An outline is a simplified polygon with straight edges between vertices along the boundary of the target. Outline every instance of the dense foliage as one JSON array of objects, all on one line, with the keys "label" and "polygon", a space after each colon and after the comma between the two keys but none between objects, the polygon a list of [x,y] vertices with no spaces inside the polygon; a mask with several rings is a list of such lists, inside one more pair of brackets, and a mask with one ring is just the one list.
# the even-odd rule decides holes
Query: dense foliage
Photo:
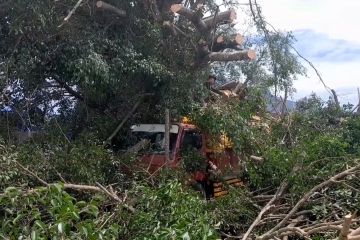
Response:
[{"label": "dense foliage", "polygon": [[[274,204],[282,206],[271,210],[253,232],[257,236],[274,227],[309,190],[340,172],[360,164],[360,117],[352,112],[352,106],[347,105],[340,109],[331,98],[327,103],[315,95],[299,100],[295,111],[270,113],[266,110],[269,96],[284,93],[285,100],[293,90],[293,81],[304,71],[291,47],[295,40],[291,34],[269,30],[257,3],[245,12],[250,22],[244,47],[256,49],[259,58],[251,62],[198,62],[198,45],[204,37],[185,17],[168,13],[171,3],[182,3],[188,7],[203,1],[120,1],[110,0],[106,2],[126,12],[126,18],[97,8],[96,1],[81,1],[72,14],[76,1],[24,0],[0,1],[0,87],[2,94],[0,101],[0,237],[6,239],[215,239],[245,233],[265,204],[286,183],[285,191]],[[215,139],[223,135],[230,139],[242,167],[239,176],[245,185],[238,189],[224,184],[229,194],[215,201],[207,201],[191,187],[190,175],[200,169],[206,169],[205,156],[193,151],[182,151],[183,165],[175,171],[163,169],[154,174],[138,167],[136,155],[121,150],[130,144],[128,125],[136,123],[163,122],[164,108],[170,108],[173,119],[186,114],[202,131]],[[356,212],[359,207],[359,174],[356,172],[312,194],[298,210],[304,213],[303,224],[322,224],[340,219],[349,212]],[[243,77],[243,97],[212,99],[211,91],[204,84],[210,72],[219,77],[218,82],[224,83]],[[236,6],[236,1],[210,1],[204,1],[204,15],[216,15],[223,9]],[[134,106],[138,106],[110,144],[104,142]],[[233,34],[234,29],[220,24],[210,31],[212,38],[220,34]],[[326,239],[334,237],[334,232],[320,232],[310,236]],[[178,34],[174,34],[165,26],[165,22],[176,24]],[[162,3],[161,20],[152,3]]]}]

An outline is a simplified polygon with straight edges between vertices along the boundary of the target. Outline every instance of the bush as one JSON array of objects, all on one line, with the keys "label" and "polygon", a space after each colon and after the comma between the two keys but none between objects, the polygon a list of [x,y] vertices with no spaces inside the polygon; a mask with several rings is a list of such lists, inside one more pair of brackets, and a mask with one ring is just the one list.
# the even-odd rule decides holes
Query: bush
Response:
[{"label": "bush", "polygon": [[1,226],[0,237],[7,239],[34,239],[32,240],[42,239],[118,239],[119,226],[116,221],[106,221],[110,217],[110,213],[104,211],[100,212],[100,204],[103,200],[95,198],[88,202],[82,201],[78,201],[73,197],[63,190],[61,184],[56,184],[49,187],[38,188],[24,192],[14,187],[10,187],[5,190],[5,193],[0,196],[0,218]]},{"label": "bush", "polygon": [[132,198],[137,199],[136,204],[137,213],[130,219],[129,227],[123,239],[152,239],[156,240],[181,239],[187,240],[192,239],[202,239],[206,240],[217,239],[217,235],[214,228],[214,221],[206,205],[195,193],[191,193],[191,190],[185,188],[177,181],[172,180],[161,183],[158,187],[154,188],[148,186],[140,185],[136,187]]},{"label": "bush", "polygon": [[118,164],[119,162],[115,155],[110,151],[104,148],[101,144],[91,137],[87,139],[84,138],[70,143],[59,141],[39,143],[35,144],[31,143],[19,146],[17,150],[18,152],[18,161],[25,166],[30,166],[31,170],[36,172],[40,177],[49,182],[60,181],[66,181],[75,183],[92,184],[99,182],[105,184],[110,184],[116,182],[122,182],[122,176]]}]

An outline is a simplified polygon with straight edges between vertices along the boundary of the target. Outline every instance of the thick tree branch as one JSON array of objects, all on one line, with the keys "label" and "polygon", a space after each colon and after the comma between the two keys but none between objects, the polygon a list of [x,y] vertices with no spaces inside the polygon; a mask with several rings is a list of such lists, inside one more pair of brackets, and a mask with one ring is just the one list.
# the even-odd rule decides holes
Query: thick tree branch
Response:
[{"label": "thick tree branch", "polygon": [[100,106],[100,105],[93,102],[90,102],[86,101],[85,97],[80,93],[76,91],[70,86],[65,82],[57,79],[53,79],[60,85],[60,87],[65,89],[70,95],[83,102],[84,102],[85,105],[91,108],[100,110],[102,112],[105,110],[103,106]]},{"label": "thick tree branch", "polygon": [[[104,193],[117,202],[122,204],[122,206],[134,214],[135,210],[133,207],[129,206],[122,201],[115,193],[111,192],[99,183],[97,182],[95,183],[99,186],[98,187],[90,185],[82,185],[78,184],[64,183],[63,186],[64,189],[70,189],[80,191],[90,191]],[[17,161],[14,162],[20,167],[20,169],[23,171],[27,174],[35,178],[42,184],[48,187],[52,185],[41,178],[35,173],[31,171],[26,167]],[[31,192],[30,193],[35,191],[35,189],[30,189],[27,193]],[[1,197],[4,194],[0,194]]]},{"label": "thick tree branch", "polygon": [[58,26],[60,27],[70,19],[73,14],[74,14],[76,10],[81,4],[83,0],[78,0],[78,1],[68,14],[64,19],[62,24]]},{"label": "thick tree branch", "polygon": [[202,22],[201,16],[191,9],[185,7],[181,4],[172,4],[170,10],[174,13],[176,13],[184,17],[194,24],[195,27],[202,33],[207,33],[208,28],[207,27],[203,20]]},{"label": "thick tree branch", "polygon": [[240,34],[233,34],[229,36],[225,36],[221,35],[215,38],[213,42],[214,43],[213,46],[212,51],[216,52],[219,51],[223,50],[227,48],[236,49],[238,49],[240,45],[242,45],[244,41],[244,37]]},{"label": "thick tree branch", "polygon": [[84,101],[85,100],[83,96],[78,92],[72,89],[67,83],[57,79],[53,79],[60,85],[60,87],[64,88],[67,92],[77,99],[81,101]]},{"label": "thick tree branch", "polygon": [[336,104],[336,107],[340,109],[340,104],[338,98],[338,97],[335,90],[333,89],[331,89],[331,92],[333,96],[335,104]]},{"label": "thick tree branch", "polygon": [[217,15],[212,16],[202,19],[208,29],[211,29],[215,27],[216,25],[224,23],[224,24],[228,23],[232,23],[237,17],[235,9],[230,9],[227,11],[218,13]]},{"label": "thick tree branch", "polygon": [[352,219],[352,215],[351,214],[344,216],[344,220],[343,227],[341,229],[340,233],[339,240],[347,240],[347,237],[349,233],[351,223]]},{"label": "thick tree branch", "polygon": [[190,5],[190,8],[196,10],[200,9],[201,8],[204,6],[205,0],[197,0],[192,2],[194,3]]},{"label": "thick tree branch", "polygon": [[102,9],[113,12],[114,13],[120,16],[121,17],[126,17],[127,15],[125,11],[114,6],[103,1],[97,1],[96,6],[98,7],[96,8]]},{"label": "thick tree branch", "polygon": [[287,179],[281,183],[281,184],[279,188],[274,195],[270,200],[264,207],[260,212],[256,218],[242,238],[242,240],[246,240],[250,234],[251,232],[257,225],[260,221],[264,213],[268,211],[272,206],[275,201],[281,196],[287,187],[288,185]]},{"label": "thick tree branch", "polygon": [[206,60],[211,61],[220,61],[224,62],[231,61],[253,60],[256,58],[256,54],[254,50],[243,50],[245,51],[227,52],[213,52],[209,54],[206,56]]}]

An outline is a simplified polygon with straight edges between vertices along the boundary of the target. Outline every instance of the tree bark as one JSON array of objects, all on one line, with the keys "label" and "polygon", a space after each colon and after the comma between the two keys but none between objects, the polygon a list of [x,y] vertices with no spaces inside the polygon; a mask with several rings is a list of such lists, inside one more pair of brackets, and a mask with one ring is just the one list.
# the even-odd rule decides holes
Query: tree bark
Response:
[{"label": "tree bark", "polygon": [[214,28],[217,24],[224,23],[232,23],[237,17],[235,9],[230,9],[227,11],[219,13],[216,15],[208,17],[203,19],[203,21],[208,29]]},{"label": "tree bark", "polygon": [[64,19],[64,22],[67,22],[75,12],[76,10],[81,4],[83,0],[79,0],[73,8],[69,13]]},{"label": "tree bark", "polygon": [[223,50],[227,48],[236,49],[238,49],[240,45],[242,45],[244,41],[244,37],[240,34],[233,34],[229,36],[225,36],[221,35],[217,37],[214,40],[214,44],[212,50],[212,51],[216,51],[215,52]]},{"label": "tree bark", "polygon": [[178,32],[174,25],[169,21],[164,21],[163,24],[164,27],[170,30],[173,35],[176,36],[178,35]]},{"label": "tree bark", "polygon": [[191,6],[191,9],[197,10],[203,7],[204,6],[204,2],[206,1],[203,0],[196,0],[196,2],[195,0],[193,4],[191,4],[190,8]]},{"label": "tree bark", "polygon": [[331,92],[332,94],[337,108],[340,108],[340,104],[338,98],[338,97],[334,89],[331,89]]},{"label": "tree bark", "polygon": [[212,52],[206,56],[206,60],[211,61],[220,61],[224,62],[231,61],[253,60],[254,60],[256,56],[256,54],[254,50],[243,50],[245,51],[229,52]]},{"label": "tree bark", "polygon": [[196,14],[196,12],[191,9],[189,9],[185,7],[181,4],[172,4],[170,10],[174,13],[176,13],[184,17],[194,24],[195,27],[202,33],[207,33],[208,28],[207,27],[205,23],[202,20],[200,15]]},{"label": "tree bark", "polygon": [[97,1],[96,5],[97,7],[98,8],[110,11],[120,16],[121,17],[126,17],[126,15],[127,15],[125,11],[114,6],[103,1]]},{"label": "tree bark", "polygon": [[343,226],[340,233],[339,240],[347,240],[348,238],[348,236],[350,228],[352,217],[352,215],[351,214],[344,216],[344,221]]},{"label": "tree bark", "polygon": [[360,227],[354,230],[348,235],[349,239],[354,236],[355,238],[355,236],[359,238],[360,238]]}]

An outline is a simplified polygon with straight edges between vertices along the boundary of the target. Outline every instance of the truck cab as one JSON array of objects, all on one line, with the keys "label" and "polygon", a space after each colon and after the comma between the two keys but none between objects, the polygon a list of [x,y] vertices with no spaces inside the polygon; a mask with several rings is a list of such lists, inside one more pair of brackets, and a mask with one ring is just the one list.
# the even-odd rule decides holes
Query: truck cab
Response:
[{"label": "truck cab", "polygon": [[223,186],[227,184],[238,186],[242,185],[241,181],[236,177],[240,171],[239,166],[239,159],[234,152],[231,147],[221,142],[221,138],[217,143],[217,147],[214,147],[214,143],[208,135],[204,133],[193,124],[185,123],[175,123],[170,126],[170,139],[169,143],[170,157],[170,161],[166,163],[165,148],[165,124],[145,124],[133,125],[131,129],[134,136],[138,141],[145,139],[148,141],[148,145],[143,151],[139,153],[140,163],[142,167],[152,174],[164,167],[176,169],[180,167],[183,163],[183,157],[184,149],[191,149],[202,156],[207,166],[206,169],[201,169],[195,170],[190,173],[192,180],[196,184],[198,189],[204,192],[207,197],[218,197],[227,194],[227,190]]}]

